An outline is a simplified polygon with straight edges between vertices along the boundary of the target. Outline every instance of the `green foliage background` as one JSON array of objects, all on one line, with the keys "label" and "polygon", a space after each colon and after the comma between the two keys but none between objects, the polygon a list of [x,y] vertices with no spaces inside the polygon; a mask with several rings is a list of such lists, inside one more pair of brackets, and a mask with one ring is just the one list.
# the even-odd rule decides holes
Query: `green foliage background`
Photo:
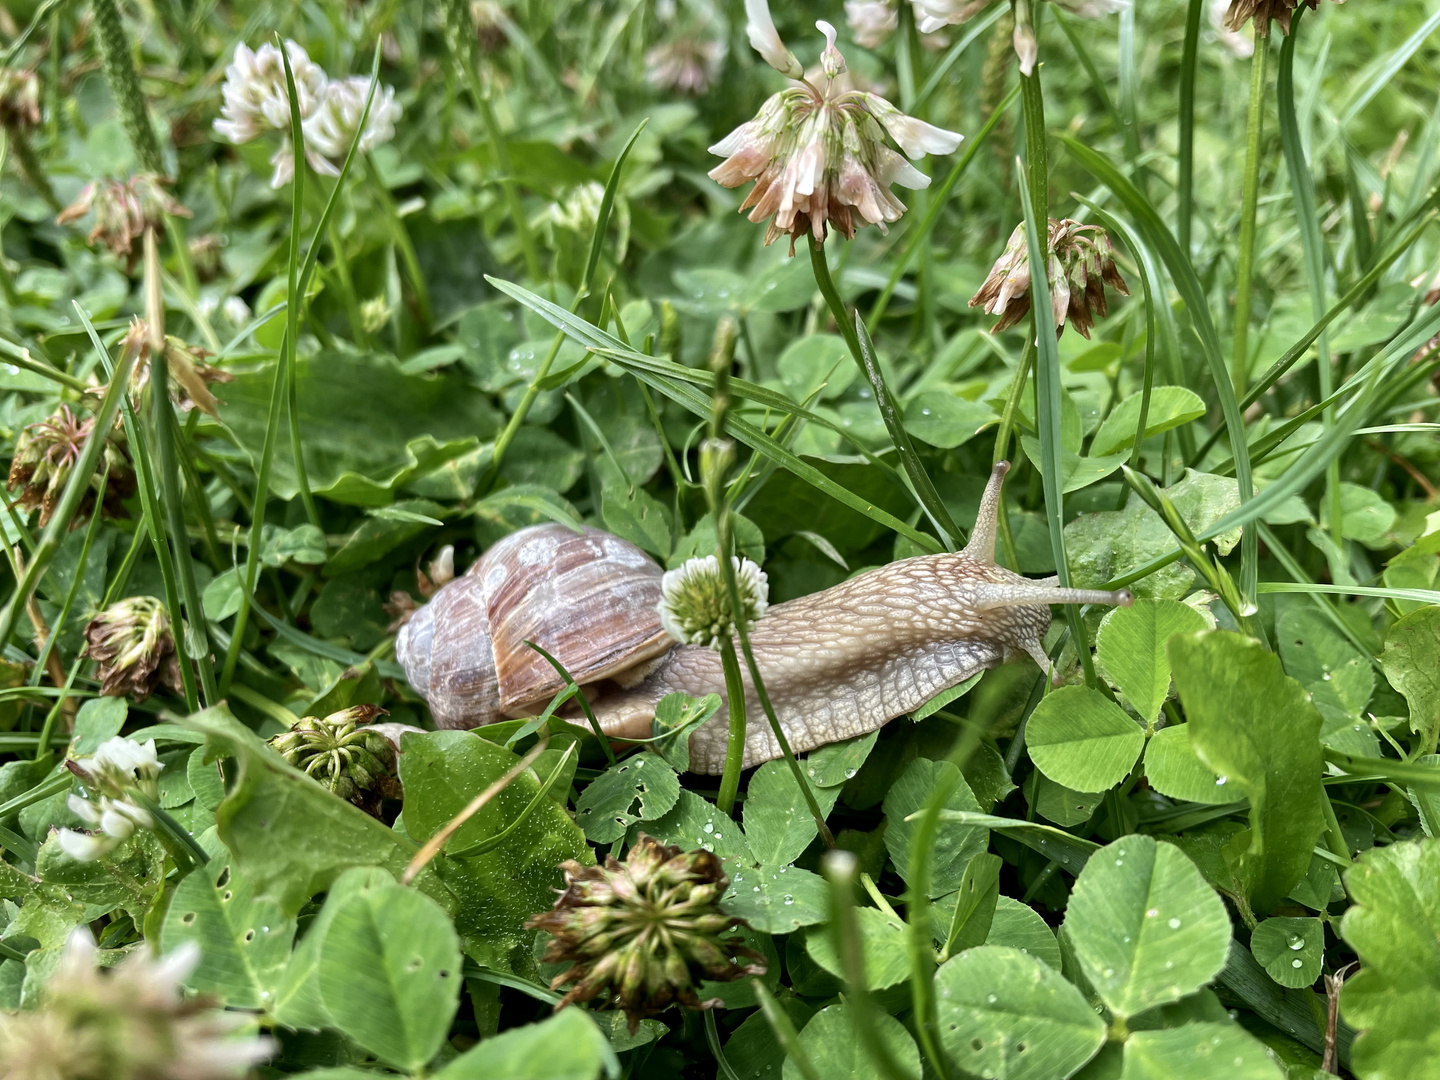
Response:
[{"label": "green foliage background", "polygon": [[[1043,97],[1020,93],[1006,1],[927,39],[901,3],[898,32],[872,50],[841,39],[854,81],[969,139],[953,157],[919,163],[936,181],[892,228],[825,245],[839,294],[865,321],[899,424],[890,430],[807,261],[734,212],[743,196],[710,181],[711,146],[784,83],[749,50],[739,3],[541,0],[464,4],[221,2],[120,5],[149,128],[129,131],[99,60],[90,4],[19,0],[0,19],[2,62],[40,75],[42,123],[8,131],[0,193],[0,435],[9,442],[61,405],[94,412],[132,315],[144,314],[143,270],[53,219],[87,182],[141,171],[148,129],[189,218],[169,221],[161,285],[167,327],[225,373],[217,417],[146,394],[124,418],[141,475],[120,516],[89,522],[71,506],[47,529],[7,498],[8,622],[0,673],[0,1008],[36,1008],[70,931],[88,923],[107,953],[196,941],[203,959],[189,982],[279,1038],[264,1075],[490,1077],[805,1077],[1204,1078],[1420,1077],[1438,1071],[1440,790],[1440,443],[1436,439],[1440,16],[1420,0],[1328,2],[1269,39],[1265,81],[1213,29],[1206,0],[1149,4],[1096,20],[1037,3]],[[747,774],[733,819],[675,738],[644,750],[649,783],[638,787],[584,728],[551,721],[549,748],[408,885],[399,880],[421,844],[536,744],[533,724],[440,733],[394,660],[393,596],[424,600],[417,571],[450,544],[459,569],[512,530],[547,519],[606,527],[670,566],[716,549],[697,453],[712,411],[707,356],[733,325],[731,529],[737,551],[765,565],[773,603],[817,591],[864,569],[945,547],[944,518],[969,528],[993,459],[1012,459],[998,560],[1021,573],[1135,590],[1135,606],[1058,619],[1046,643],[1067,683],[1053,689],[1029,660],[1008,664],[865,737],[815,750],[800,765],[838,846],[855,854],[858,883],[824,879],[820,830],[783,761]],[[618,854],[641,833],[722,855],[732,884],[724,904],[768,963],[763,980],[707,985],[723,1012],[670,1011],[630,1032],[618,1014],[555,1004],[528,916],[552,904],[561,861]],[[404,108],[394,140],[357,157],[345,175],[271,189],[272,135],[236,148],[212,133],[224,71],[238,43],[260,46],[280,33],[337,77],[377,70]],[[1036,196],[1052,214],[1107,226],[1129,287],[1089,339],[1002,332],[967,304]],[[53,830],[76,826],[64,763],[117,733],[161,746],[161,804],[210,860],[193,870],[145,831],[95,865],[65,856]],[[376,818],[337,798],[263,745],[295,720],[364,702],[411,726],[397,769],[405,795]],[[186,690],[131,704],[99,696],[80,630],[110,600],[161,596],[185,622]],[[690,34],[725,46],[715,85],[697,96],[655,86],[650,50]],[[781,35],[808,65],[842,8],[811,1],[774,7]],[[1259,211],[1253,245],[1244,239],[1247,186]],[[1235,349],[1238,278],[1251,316]]]}]

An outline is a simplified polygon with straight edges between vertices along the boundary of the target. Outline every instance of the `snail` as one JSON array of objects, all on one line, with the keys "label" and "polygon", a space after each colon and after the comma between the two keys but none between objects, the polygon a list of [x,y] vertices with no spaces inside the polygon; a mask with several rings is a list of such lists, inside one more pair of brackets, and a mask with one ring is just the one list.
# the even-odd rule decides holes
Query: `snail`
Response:
[{"label": "snail", "polygon": [[[492,546],[468,572],[445,585],[400,631],[395,653],[412,686],[427,699],[438,726],[471,728],[509,717],[534,716],[566,683],[527,640],[555,657],[586,690],[602,730],[616,738],[648,739],[656,704],[670,692],[726,695],[720,654],[704,646],[674,644],[659,622],[662,570],[647,554],[621,538],[587,527],[581,535],[557,523],[522,529]],[[1130,605],[1131,592],[1057,588],[1056,579],[1029,580],[994,563],[1001,486],[1009,464],[1000,462],[991,473],[968,546],[962,551],[903,559],[853,577],[826,590],[773,606],[749,630],[754,655],[782,729],[795,752],[869,733],[966,679],[1022,653],[1049,667],[1041,642],[1051,623],[1050,604]],[[723,771],[728,731],[725,708],[691,735],[691,770],[711,774]],[[744,767],[779,758],[782,754],[746,672],[747,719]]]}]

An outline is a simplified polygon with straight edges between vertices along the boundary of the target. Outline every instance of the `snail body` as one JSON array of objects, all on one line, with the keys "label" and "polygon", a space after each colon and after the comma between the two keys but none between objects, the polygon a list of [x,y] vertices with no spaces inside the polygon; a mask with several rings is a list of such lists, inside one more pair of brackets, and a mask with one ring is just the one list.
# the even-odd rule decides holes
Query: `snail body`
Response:
[{"label": "snail body", "polygon": [[[561,525],[542,525],[519,531],[491,548],[468,574],[449,583],[401,630],[396,656],[442,726],[472,727],[511,715],[534,715],[565,683],[525,641],[533,641],[555,657],[588,692],[601,729],[617,738],[648,739],[656,704],[669,692],[726,695],[720,655],[705,646],[671,644],[655,610],[661,598],[659,566],[628,542],[593,529],[579,537]],[[1000,462],[992,473],[968,547],[963,551],[901,559],[814,594],[772,606],[750,629],[751,649],[783,732],[795,752],[867,733],[974,675],[1023,653],[1048,666],[1041,640],[1051,622],[1050,604],[1130,604],[1131,593],[1057,588],[1054,579],[1030,580],[995,564],[993,557],[1001,486],[1008,465]],[[723,771],[729,725],[724,707],[690,737],[691,769],[700,773]],[[744,762],[746,768],[782,755],[747,672],[743,670],[748,724]]]}]

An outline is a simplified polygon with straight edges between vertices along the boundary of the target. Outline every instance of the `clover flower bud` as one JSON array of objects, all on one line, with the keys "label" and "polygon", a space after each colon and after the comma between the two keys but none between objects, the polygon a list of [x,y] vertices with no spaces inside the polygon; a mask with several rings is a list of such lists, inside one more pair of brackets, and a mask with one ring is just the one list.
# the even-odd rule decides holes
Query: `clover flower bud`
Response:
[{"label": "clover flower bud", "polygon": [[893,34],[898,25],[898,9],[887,0],[845,0],[844,7],[848,26],[854,39],[862,48],[876,49]]},{"label": "clover flower bud", "polygon": [[845,60],[836,46],[833,26],[819,23],[827,43],[822,58],[823,90],[805,80],[768,98],[758,114],[709,149],[727,159],[708,174],[725,188],[756,181],[740,208],[754,222],[768,221],[765,244],[789,233],[792,255],[796,238],[806,233],[823,242],[831,223],[850,239],[857,227],[872,223],[886,233],[888,223],[898,220],[906,210],[890,190],[893,183],[913,190],[928,187],[930,180],[883,142],[887,131],[910,157],[953,152],[963,137],[907,116],[879,95],[847,88]]},{"label": "clover flower bud", "polygon": [[269,742],[292,766],[303,771],[326,786],[339,797],[378,817],[382,799],[401,797],[401,789],[395,776],[396,754],[394,744],[383,734],[367,725],[376,717],[387,711],[375,705],[358,705],[320,718],[309,716],[301,718],[287,731],[273,737]]},{"label": "clover flower bud", "polygon": [[126,181],[109,178],[92,181],[83,188],[78,197],[57,216],[56,223],[64,225],[78,220],[94,209],[95,223],[87,238],[87,243],[103,242],[117,257],[122,256],[132,263],[136,253],[133,247],[147,229],[154,229],[158,237],[163,236],[166,216],[191,217],[191,212],[166,191],[167,179],[151,173],[138,173]]},{"label": "clover flower bud", "polygon": [[763,959],[736,937],[722,937],[747,924],[725,914],[718,903],[730,884],[717,856],[706,849],[684,852],[677,846],[666,846],[641,833],[622,862],[608,855],[603,866],[583,866],[572,860],[561,864],[567,886],[551,911],[530,917],[525,927],[550,933],[543,961],[572,964],[552,981],[552,989],[573,984],[556,1008],[600,998],[602,1008],[623,1009],[632,1034],[641,1019],[659,1014],[676,1003],[691,1009],[709,1009],[723,1003],[718,999],[701,1000],[696,991],[702,980],[727,981],[765,973],[764,964],[740,962]]},{"label": "clover flower bud", "polygon": [[9,131],[25,132],[38,127],[42,121],[40,86],[39,79],[34,71],[0,66],[0,126]]},{"label": "clover flower bud", "polygon": [[[24,427],[18,435],[6,486],[19,489],[18,503],[25,511],[40,507],[39,523],[42,527],[48,523],[85,445],[94,430],[94,415],[80,419],[63,403],[49,418]],[[119,516],[122,500],[134,491],[134,480],[123,428],[117,426],[108,434],[104,451],[104,464],[109,470],[107,483],[104,468],[100,468],[89,478],[89,487],[72,522],[72,528],[91,516],[99,499],[102,511],[112,516]]]},{"label": "clover flower bud", "polygon": [[178,694],[182,688],[174,635],[163,603],[153,596],[134,596],[111,605],[92,619],[83,630],[86,641],[83,655],[98,662],[97,676],[101,682],[101,694],[105,696],[128,696],[141,703],[161,684]]},{"label": "clover flower bud", "polygon": [[[1048,232],[1050,256],[1047,276],[1057,339],[1062,334],[1067,322],[1088,340],[1096,314],[1103,317],[1109,313],[1103,286],[1109,285],[1124,296],[1130,293],[1114,262],[1112,246],[1103,228],[1070,220],[1050,219]],[[1031,274],[1024,223],[1014,229],[1005,249],[969,305],[1000,317],[991,332],[999,332],[1017,325],[1031,309]]]},{"label": "clover flower bud", "polygon": [[254,1024],[253,1018],[221,1009],[211,998],[185,996],[181,986],[199,961],[199,947],[190,942],[162,957],[154,957],[142,946],[113,967],[103,968],[88,928],[75,929],[64,949],[58,967],[44,987],[38,1007],[0,1015],[0,1080],[190,1080],[237,1080],[275,1052],[271,1039],[241,1033]]},{"label": "clover flower bud", "polygon": [[[661,581],[662,597],[658,609],[663,627],[678,643],[703,645],[718,650],[722,641],[737,632],[725,581],[721,575],[717,555],[688,559],[682,566],[665,574]],[[768,578],[758,565],[748,559],[730,556],[736,574],[743,628],[748,629],[768,608]]]},{"label": "clover flower bud", "polygon": [[362,330],[367,334],[373,335],[379,332],[390,322],[393,312],[391,307],[384,295],[380,294],[361,302],[359,309],[359,317]]},{"label": "clover flower bud", "polygon": [[726,52],[725,41],[691,34],[681,34],[655,45],[646,53],[647,81],[657,89],[695,96],[704,95],[718,77]]},{"label": "clover flower bud", "polygon": [[[338,176],[334,162],[343,162],[356,135],[370,89],[370,79],[363,77],[352,77],[330,81],[324,86],[319,105],[305,121],[304,134],[308,149],[328,159],[331,170],[322,170]],[[401,106],[394,101],[395,91],[392,86],[378,86],[357,148],[359,153],[367,153],[395,136],[395,123],[401,116]]]}]

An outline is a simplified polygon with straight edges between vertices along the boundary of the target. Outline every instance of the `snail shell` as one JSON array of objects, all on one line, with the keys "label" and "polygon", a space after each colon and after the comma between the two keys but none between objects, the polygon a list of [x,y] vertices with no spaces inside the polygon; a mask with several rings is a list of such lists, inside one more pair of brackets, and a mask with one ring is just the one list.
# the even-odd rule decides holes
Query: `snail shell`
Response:
[{"label": "snail shell", "polygon": [[560,524],[542,524],[520,530],[495,544],[464,575],[449,582],[400,630],[395,653],[413,688],[426,698],[439,728],[471,728],[513,716],[532,715],[565,686],[564,680],[544,657],[524,643],[531,642],[548,652],[582,685],[609,679],[628,685],[641,677],[673,646],[657,615],[663,571],[646,553],[626,540],[587,526],[580,534]]}]

